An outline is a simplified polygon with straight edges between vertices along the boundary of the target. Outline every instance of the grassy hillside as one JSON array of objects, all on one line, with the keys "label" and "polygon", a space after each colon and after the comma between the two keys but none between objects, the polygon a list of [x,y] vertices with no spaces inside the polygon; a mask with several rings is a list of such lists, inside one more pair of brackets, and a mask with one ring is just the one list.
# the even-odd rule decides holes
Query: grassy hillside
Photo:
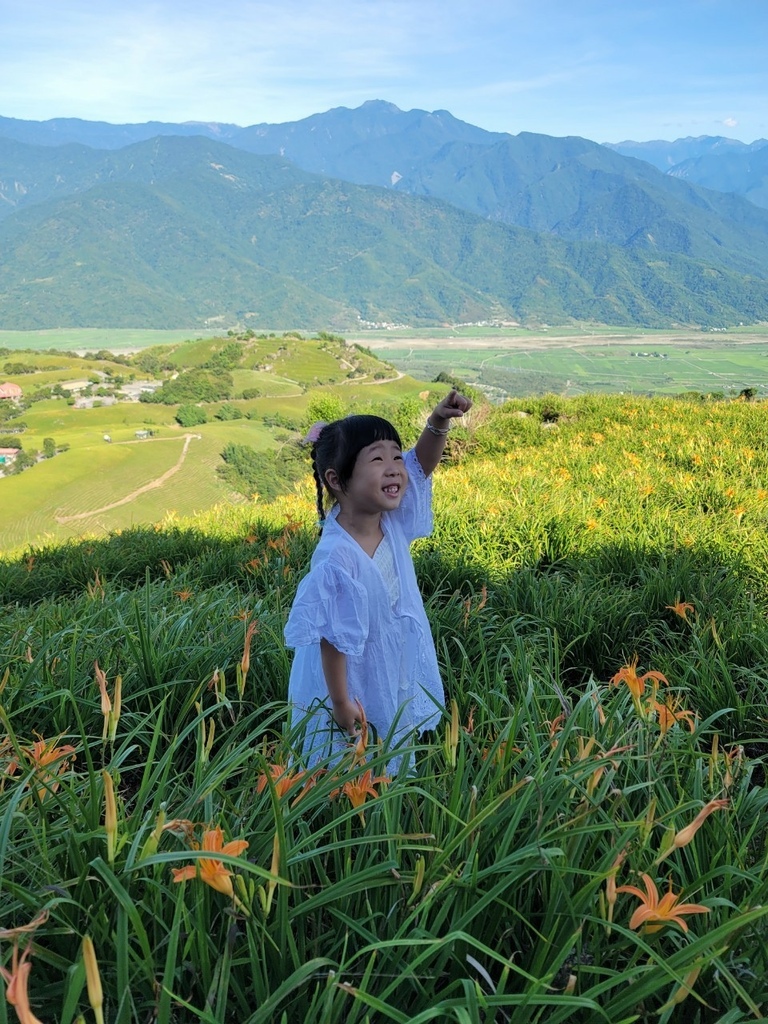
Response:
[{"label": "grassy hillside", "polygon": [[[60,452],[17,475],[0,477],[0,550],[6,551],[83,536],[94,536],[166,519],[170,515],[189,516],[223,502],[237,504],[274,485],[295,449],[311,402],[326,396],[341,410],[378,402],[393,408],[411,399],[422,416],[426,406],[417,394],[434,387],[404,376],[366,350],[327,333],[308,339],[297,333],[261,336],[244,335],[208,338],[149,348],[115,362],[105,350],[86,357],[47,351],[9,351],[0,360],[2,378],[23,388],[25,408],[15,416],[12,406],[2,411],[0,435],[19,442],[26,453],[43,452],[46,439],[52,439]],[[223,361],[231,384],[229,398],[203,403],[208,422],[186,429],[176,421],[181,403],[161,404],[122,400],[105,406],[97,391],[104,386],[108,392],[137,386],[141,381],[170,382],[195,371],[215,372]],[[244,445],[258,453],[274,453],[275,463],[262,472],[265,478],[240,492],[222,477],[223,454],[228,444]],[[67,403],[94,380],[91,407],[78,409]],[[224,405],[235,411],[239,419],[218,419]],[[153,436],[139,441],[136,432],[150,430]],[[279,487],[291,489],[290,474]],[[64,389],[58,397],[50,391],[57,386]],[[398,386],[392,391],[386,381],[395,380]],[[76,392],[64,387],[77,384]]]},{"label": "grassy hillside", "polygon": [[270,507],[251,503],[99,540],[41,547],[0,562],[1,815],[0,904],[4,926],[35,932],[28,986],[36,1015],[64,1021],[90,1009],[84,967],[93,941],[108,1020],[177,1019],[181,1002],[193,1018],[266,1024],[273,1021],[400,1021],[639,1022],[747,1024],[766,1000],[767,942],[765,735],[768,674],[768,428],[762,404],[586,396],[524,400],[475,411],[467,427],[455,429],[435,482],[436,532],[414,550],[447,693],[447,711],[436,733],[412,744],[413,770],[395,773],[370,732],[365,751],[312,776],[300,774],[300,721],[288,727],[285,702],[289,657],[282,644],[282,625],[316,539],[310,486]]}]

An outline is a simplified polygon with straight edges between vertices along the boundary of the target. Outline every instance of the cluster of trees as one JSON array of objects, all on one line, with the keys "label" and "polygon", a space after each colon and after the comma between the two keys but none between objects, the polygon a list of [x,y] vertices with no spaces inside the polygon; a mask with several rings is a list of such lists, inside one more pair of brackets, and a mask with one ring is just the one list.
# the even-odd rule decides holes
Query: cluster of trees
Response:
[{"label": "cluster of trees", "polygon": [[[179,407],[175,416],[176,421],[182,426],[186,428],[197,426],[209,422],[209,417],[204,407],[189,402]],[[244,413],[240,408],[230,403],[224,403],[213,418],[223,421],[231,421],[246,418],[250,418],[248,413]]]},{"label": "cluster of trees", "polygon": [[220,369],[212,370],[196,368],[178,374],[175,378],[165,381],[160,388],[151,393],[147,392],[140,395],[140,402],[170,405],[222,401],[232,397],[234,389],[233,377],[228,371]]},{"label": "cluster of trees", "polygon": [[3,371],[7,376],[30,374],[37,372],[38,367],[32,365],[19,362],[6,362],[3,367]]},{"label": "cluster of trees", "polygon": [[296,444],[286,443],[276,450],[258,451],[248,445],[231,443],[226,445],[222,453],[223,464],[216,470],[232,489],[249,498],[257,495],[265,501],[270,501],[292,488],[294,483],[306,476],[309,466],[307,458]]}]

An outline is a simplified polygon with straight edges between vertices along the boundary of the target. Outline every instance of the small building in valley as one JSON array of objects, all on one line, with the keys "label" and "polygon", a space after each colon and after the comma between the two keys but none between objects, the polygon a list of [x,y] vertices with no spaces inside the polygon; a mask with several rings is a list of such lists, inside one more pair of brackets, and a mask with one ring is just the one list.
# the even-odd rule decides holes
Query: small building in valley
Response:
[{"label": "small building in valley", "polygon": [[17,448],[1,447],[0,450],[0,465],[9,465],[13,463],[20,452]]},{"label": "small building in valley", "polygon": [[10,399],[16,401],[22,398],[23,392],[21,387],[14,383],[6,382],[1,384],[0,385],[0,399]]}]

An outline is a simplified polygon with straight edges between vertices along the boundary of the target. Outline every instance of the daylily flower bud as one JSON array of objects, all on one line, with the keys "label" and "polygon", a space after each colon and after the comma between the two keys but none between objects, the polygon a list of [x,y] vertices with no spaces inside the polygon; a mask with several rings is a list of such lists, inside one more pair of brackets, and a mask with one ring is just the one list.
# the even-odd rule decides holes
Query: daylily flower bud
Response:
[{"label": "daylily flower bud", "polygon": [[117,830],[117,819],[116,804],[112,777],[108,771],[103,770],[102,774],[104,783],[105,815],[104,819],[107,845],[107,858],[110,865],[114,864]]},{"label": "daylily flower bud", "polygon": [[118,724],[121,712],[121,702],[122,678],[119,674],[115,680],[115,685],[113,695],[113,705],[112,710],[109,716],[109,741],[114,744]]},{"label": "daylily flower bud", "polygon": [[86,981],[89,1001],[92,1008],[98,1024],[104,1024],[103,1009],[103,993],[98,965],[92,940],[89,936],[84,936],[82,943],[82,948],[86,977]]}]

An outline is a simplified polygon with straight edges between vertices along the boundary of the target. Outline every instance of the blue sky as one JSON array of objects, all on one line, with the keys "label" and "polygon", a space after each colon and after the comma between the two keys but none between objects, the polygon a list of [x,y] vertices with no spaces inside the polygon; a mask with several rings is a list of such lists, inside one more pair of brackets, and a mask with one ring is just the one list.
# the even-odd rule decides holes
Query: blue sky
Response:
[{"label": "blue sky", "polygon": [[448,110],[455,116],[489,130],[583,136],[599,142],[722,135],[748,142],[768,136],[768,0],[483,0],[158,0],[0,0],[0,116],[37,120],[68,116],[115,123],[160,121],[217,121],[244,125],[293,121],[337,106],[354,107],[369,99],[385,99],[403,109]]}]

